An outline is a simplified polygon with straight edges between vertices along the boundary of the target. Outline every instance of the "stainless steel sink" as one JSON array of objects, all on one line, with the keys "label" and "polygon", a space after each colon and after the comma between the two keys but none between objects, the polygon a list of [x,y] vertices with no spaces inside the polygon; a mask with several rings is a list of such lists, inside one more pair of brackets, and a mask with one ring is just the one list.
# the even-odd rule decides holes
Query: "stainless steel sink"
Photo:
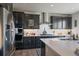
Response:
[{"label": "stainless steel sink", "polygon": [[52,38],[54,36],[51,34],[40,34],[40,37],[43,38]]},{"label": "stainless steel sink", "polygon": [[66,37],[61,37],[60,40],[73,40],[72,37],[68,36],[64,36]]},{"label": "stainless steel sink", "polygon": [[51,34],[41,34],[39,35],[46,36],[54,36]]},{"label": "stainless steel sink", "polygon": [[64,36],[57,36],[50,34],[40,34],[40,37],[43,38],[57,38],[66,37]]}]

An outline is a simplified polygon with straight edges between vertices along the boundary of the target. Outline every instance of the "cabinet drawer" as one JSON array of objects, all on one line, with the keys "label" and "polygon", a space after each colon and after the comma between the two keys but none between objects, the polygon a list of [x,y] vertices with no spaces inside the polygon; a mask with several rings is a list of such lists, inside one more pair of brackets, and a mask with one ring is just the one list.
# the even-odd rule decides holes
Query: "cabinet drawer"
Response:
[{"label": "cabinet drawer", "polygon": [[21,42],[17,42],[16,41],[15,46],[17,50],[22,49],[23,49],[23,43]]}]

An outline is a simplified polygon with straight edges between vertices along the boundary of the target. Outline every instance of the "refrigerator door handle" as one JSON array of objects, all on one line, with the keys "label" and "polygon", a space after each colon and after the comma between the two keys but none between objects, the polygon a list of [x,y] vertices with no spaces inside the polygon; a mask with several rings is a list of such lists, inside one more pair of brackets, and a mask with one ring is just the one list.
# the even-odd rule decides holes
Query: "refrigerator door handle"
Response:
[{"label": "refrigerator door handle", "polygon": [[14,44],[15,34],[15,27],[13,19],[13,18],[12,16],[11,25],[11,36],[12,34],[11,39],[12,39],[11,44]]}]

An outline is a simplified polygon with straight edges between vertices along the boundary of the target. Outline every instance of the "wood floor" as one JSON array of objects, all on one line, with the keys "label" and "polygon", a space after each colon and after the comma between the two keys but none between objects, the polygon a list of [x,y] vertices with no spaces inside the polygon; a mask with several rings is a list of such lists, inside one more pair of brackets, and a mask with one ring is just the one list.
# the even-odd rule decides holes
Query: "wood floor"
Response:
[{"label": "wood floor", "polygon": [[41,49],[26,49],[24,50],[16,50],[14,55],[17,56],[40,56],[41,54]]}]

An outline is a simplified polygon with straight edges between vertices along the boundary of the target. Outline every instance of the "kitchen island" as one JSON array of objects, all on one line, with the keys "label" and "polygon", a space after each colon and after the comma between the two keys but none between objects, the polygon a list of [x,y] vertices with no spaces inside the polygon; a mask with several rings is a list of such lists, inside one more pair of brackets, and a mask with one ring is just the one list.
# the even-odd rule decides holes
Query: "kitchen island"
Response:
[{"label": "kitchen island", "polygon": [[45,44],[45,55],[48,56],[76,56],[75,52],[77,47],[78,49],[79,47],[79,40],[59,40],[62,38],[43,38],[39,39]]}]

